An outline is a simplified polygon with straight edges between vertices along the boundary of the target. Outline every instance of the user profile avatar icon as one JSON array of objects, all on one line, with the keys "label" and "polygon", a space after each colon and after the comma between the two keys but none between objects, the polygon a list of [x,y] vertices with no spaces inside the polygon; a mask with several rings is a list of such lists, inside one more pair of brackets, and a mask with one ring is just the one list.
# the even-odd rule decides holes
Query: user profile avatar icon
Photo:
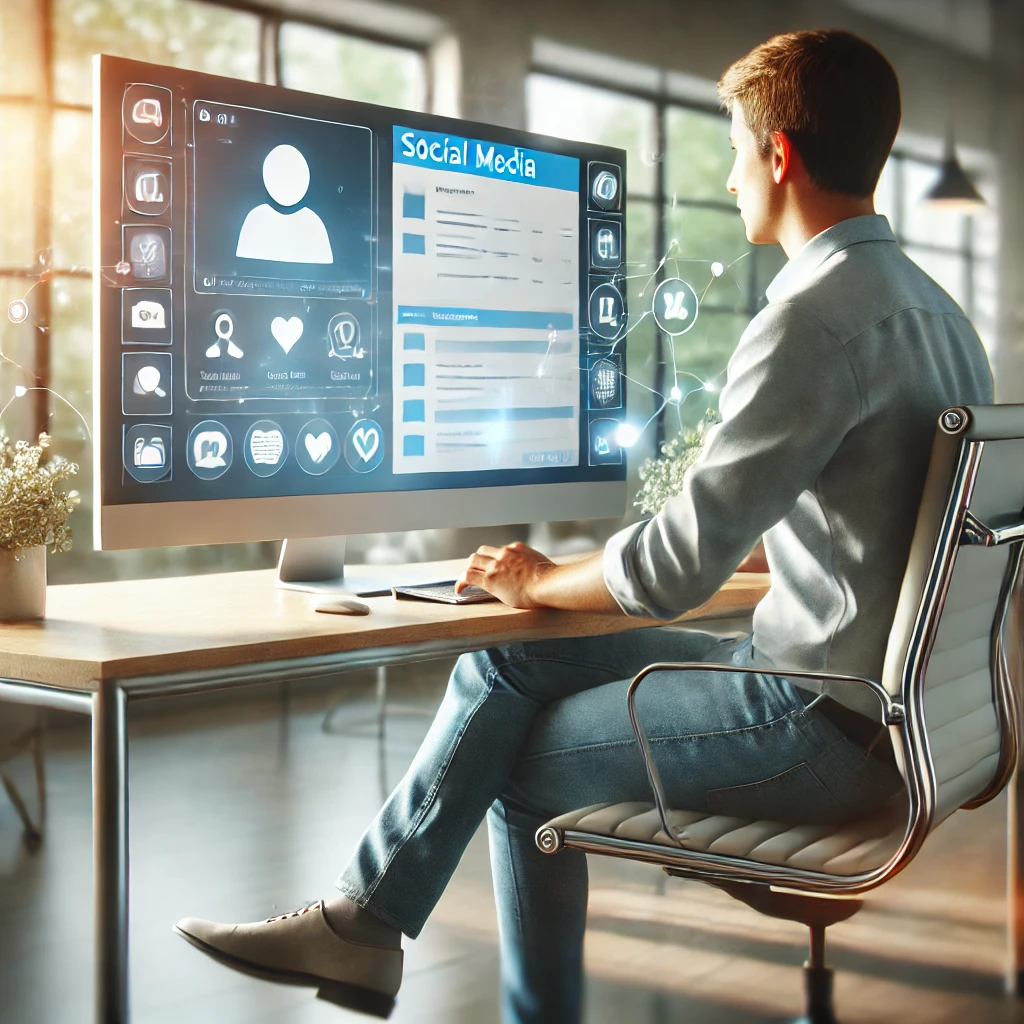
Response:
[{"label": "user profile avatar icon", "polygon": [[224,474],[231,464],[233,456],[233,450],[231,434],[223,424],[214,420],[204,420],[197,424],[189,434],[186,451],[188,466],[196,476],[204,480],[214,480]]},{"label": "user profile avatar icon", "polygon": [[[236,248],[236,257],[277,262],[315,264],[332,264],[334,257],[326,226],[318,214],[307,206],[290,213],[282,213],[266,202],[249,211],[243,223]],[[273,147],[263,162],[263,180],[267,193],[281,207],[296,207],[308,192],[310,181],[309,166],[303,154],[293,145],[283,144]]]}]

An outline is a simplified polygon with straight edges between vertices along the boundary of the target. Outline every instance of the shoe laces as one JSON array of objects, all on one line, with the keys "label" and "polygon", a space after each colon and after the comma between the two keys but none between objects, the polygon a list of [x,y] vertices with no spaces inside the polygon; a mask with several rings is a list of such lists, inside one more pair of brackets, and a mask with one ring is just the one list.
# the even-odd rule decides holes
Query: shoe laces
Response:
[{"label": "shoe laces", "polygon": [[297,917],[311,911],[321,909],[323,901],[321,899],[317,899],[294,911],[285,914],[272,917],[267,919],[265,923],[273,923]]}]

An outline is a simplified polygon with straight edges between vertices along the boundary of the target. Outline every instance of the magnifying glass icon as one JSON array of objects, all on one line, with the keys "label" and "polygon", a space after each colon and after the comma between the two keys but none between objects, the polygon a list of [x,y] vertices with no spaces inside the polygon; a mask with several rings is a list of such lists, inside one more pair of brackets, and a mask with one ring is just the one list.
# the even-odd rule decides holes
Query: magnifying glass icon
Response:
[{"label": "magnifying glass icon", "polygon": [[220,357],[222,353],[221,342],[225,342],[228,355],[234,358],[241,358],[245,353],[232,339],[234,324],[232,316],[226,312],[218,315],[214,323],[214,329],[217,339],[206,351],[206,357],[211,358]]}]

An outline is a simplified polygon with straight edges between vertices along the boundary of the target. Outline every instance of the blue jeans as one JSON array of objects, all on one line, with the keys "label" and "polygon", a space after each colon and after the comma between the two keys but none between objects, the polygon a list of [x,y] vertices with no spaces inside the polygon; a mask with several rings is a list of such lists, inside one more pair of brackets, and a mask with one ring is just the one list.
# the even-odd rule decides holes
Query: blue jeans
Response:
[{"label": "blue jeans", "polygon": [[487,815],[501,949],[503,1018],[510,1024],[579,1021],[581,1012],[582,952],[588,889],[586,856],[577,850],[546,856],[535,847],[534,832],[552,816],[595,803],[653,799],[642,757],[627,715],[626,692],[630,679],[648,664],[661,661],[705,661],[737,665],[737,673],[665,672],[650,675],[638,692],[638,710],[652,744],[671,807],[749,817],[828,823],[851,819],[874,810],[903,784],[895,769],[871,757],[805,701],[786,679],[741,669],[752,661],[750,638],[725,640],[697,631],[651,628],[589,638],[521,643],[462,656],[455,667],[439,711],[410,768],[362,838],[336,884],[348,897],[413,938],[419,933],[482,819]]}]

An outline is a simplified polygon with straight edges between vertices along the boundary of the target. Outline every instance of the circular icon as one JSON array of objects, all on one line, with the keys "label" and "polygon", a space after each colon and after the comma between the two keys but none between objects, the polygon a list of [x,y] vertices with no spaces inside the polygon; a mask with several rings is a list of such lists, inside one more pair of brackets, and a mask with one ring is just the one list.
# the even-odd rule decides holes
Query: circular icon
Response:
[{"label": "circular icon", "polygon": [[360,325],[354,315],[348,312],[342,312],[334,316],[330,321],[327,328],[328,350],[328,356],[344,359],[353,358],[362,358],[363,350],[360,346]]},{"label": "circular icon", "polygon": [[345,456],[348,464],[355,472],[362,473],[370,472],[379,466],[385,455],[383,431],[380,425],[371,419],[359,419],[350,429],[345,442]]},{"label": "circular icon", "polygon": [[591,195],[595,205],[602,209],[610,210],[617,207],[619,188],[619,183],[616,174],[610,170],[600,170],[594,177],[591,190]]},{"label": "circular icon", "polygon": [[325,474],[337,463],[340,454],[338,436],[331,424],[323,418],[316,418],[306,423],[299,431],[295,447],[295,457],[301,468],[307,474],[317,476]]},{"label": "circular icon", "polygon": [[658,327],[665,333],[671,336],[683,335],[692,328],[698,318],[699,306],[697,295],[689,284],[676,276],[662,281],[655,290],[653,298],[653,314]]},{"label": "circular icon", "polygon": [[19,324],[25,321],[29,315],[29,308],[25,300],[18,298],[10,301],[7,308],[8,319],[15,324]]},{"label": "circular icon", "polygon": [[288,445],[284,432],[279,424],[271,420],[259,420],[252,425],[247,432],[244,444],[244,456],[247,466],[255,475],[265,478],[275,475],[288,458]]},{"label": "circular icon", "polygon": [[124,125],[129,134],[137,140],[148,145],[156,145],[165,139],[170,129],[171,101],[171,92],[165,88],[141,84],[134,84],[127,87],[124,95],[122,112]]},{"label": "circular icon", "polygon": [[123,454],[123,464],[129,475],[140,483],[153,483],[169,478],[172,461],[171,438],[171,427],[159,424],[141,423],[127,428],[124,435]]},{"label": "circular icon", "polygon": [[215,480],[224,474],[230,466],[233,458],[233,448],[231,434],[223,424],[214,420],[204,420],[197,424],[190,433],[188,438],[186,456],[189,467],[196,476],[204,480]]},{"label": "circular icon", "polygon": [[605,282],[596,287],[590,295],[589,304],[589,319],[591,330],[601,339],[609,341],[617,339],[625,329],[625,309],[622,295],[614,285]]}]

